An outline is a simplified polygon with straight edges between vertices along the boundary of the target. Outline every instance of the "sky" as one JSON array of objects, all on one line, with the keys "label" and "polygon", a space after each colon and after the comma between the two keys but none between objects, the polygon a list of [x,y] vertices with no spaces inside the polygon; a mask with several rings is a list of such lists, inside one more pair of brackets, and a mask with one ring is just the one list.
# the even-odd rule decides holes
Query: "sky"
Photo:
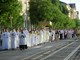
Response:
[{"label": "sky", "polygon": [[67,3],[75,3],[76,5],[76,10],[79,11],[79,19],[80,17],[80,0],[59,0]]}]

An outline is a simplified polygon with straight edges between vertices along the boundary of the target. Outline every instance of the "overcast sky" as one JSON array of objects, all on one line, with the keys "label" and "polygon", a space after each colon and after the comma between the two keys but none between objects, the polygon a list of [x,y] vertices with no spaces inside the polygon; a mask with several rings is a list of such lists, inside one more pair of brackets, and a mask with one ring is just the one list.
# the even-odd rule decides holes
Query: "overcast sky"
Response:
[{"label": "overcast sky", "polygon": [[79,10],[79,19],[80,17],[80,0],[59,0],[67,3],[75,3],[76,4],[76,8],[78,12]]}]

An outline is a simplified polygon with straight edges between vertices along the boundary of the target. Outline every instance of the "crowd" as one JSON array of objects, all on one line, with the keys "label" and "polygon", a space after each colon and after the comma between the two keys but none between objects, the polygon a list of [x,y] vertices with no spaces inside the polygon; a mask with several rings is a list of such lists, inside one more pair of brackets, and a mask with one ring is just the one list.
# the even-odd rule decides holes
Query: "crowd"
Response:
[{"label": "crowd", "polygon": [[29,31],[27,29],[23,29],[17,30],[14,29],[10,31],[6,29],[5,29],[1,32],[0,37],[0,39],[2,42],[1,46],[2,44],[2,49],[15,49],[20,48],[20,50],[23,50],[29,48],[27,47],[32,47],[38,45],[39,45],[46,42],[53,42],[55,39],[55,41],[65,39],[71,39],[75,37],[76,35],[76,34],[74,30],[54,30],[44,29],[34,30],[36,29]]}]

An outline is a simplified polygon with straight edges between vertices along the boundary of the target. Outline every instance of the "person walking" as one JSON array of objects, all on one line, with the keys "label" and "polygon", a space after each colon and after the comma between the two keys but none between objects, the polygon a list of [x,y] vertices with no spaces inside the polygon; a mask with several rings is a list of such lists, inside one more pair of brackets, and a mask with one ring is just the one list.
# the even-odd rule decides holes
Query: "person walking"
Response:
[{"label": "person walking", "polygon": [[20,50],[24,50],[25,49],[25,45],[28,46],[24,43],[26,43],[26,36],[23,32],[23,30],[21,30],[21,32],[19,36],[20,41],[19,42],[19,46]]},{"label": "person walking", "polygon": [[10,49],[11,46],[10,35],[7,29],[4,29],[1,36],[2,42],[2,49],[6,50]]},{"label": "person walking", "polygon": [[17,39],[16,38],[17,34],[14,28],[11,33],[10,31],[11,43],[11,49],[13,49],[13,50],[17,48]]}]

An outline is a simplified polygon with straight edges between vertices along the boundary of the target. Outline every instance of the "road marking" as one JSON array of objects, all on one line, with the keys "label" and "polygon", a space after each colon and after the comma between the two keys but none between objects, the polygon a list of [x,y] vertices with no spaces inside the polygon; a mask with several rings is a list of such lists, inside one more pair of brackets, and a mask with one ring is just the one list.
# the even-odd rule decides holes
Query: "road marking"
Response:
[{"label": "road marking", "polygon": [[69,58],[80,48],[80,44],[76,49],[71,52],[64,60],[69,60]]},{"label": "road marking", "polygon": [[44,60],[51,56],[64,49],[65,48],[66,48],[74,43],[75,42],[73,42],[69,44],[56,51],[43,58],[39,60]]},{"label": "road marking", "polygon": [[44,49],[53,47],[51,46],[48,46],[44,47]]},{"label": "road marking", "polygon": [[43,56],[44,55],[40,55],[38,56],[37,56],[31,60],[34,60]]},{"label": "road marking", "polygon": [[[24,60],[41,53],[46,51],[46,50],[45,51],[41,51],[41,52],[29,56],[28,57],[24,58],[22,60]],[[47,49],[48,50],[48,49]]]},{"label": "road marking", "polygon": [[33,48],[39,48],[43,46],[37,46]]},{"label": "road marking", "polygon": [[52,51],[48,51],[43,54],[47,54],[51,52]]},{"label": "road marking", "polygon": [[[42,51],[38,53],[34,54],[22,59],[22,60],[29,59],[31,57],[41,53],[44,52],[49,49],[46,49],[45,51]],[[48,46],[47,48],[52,48],[49,46]]]}]

